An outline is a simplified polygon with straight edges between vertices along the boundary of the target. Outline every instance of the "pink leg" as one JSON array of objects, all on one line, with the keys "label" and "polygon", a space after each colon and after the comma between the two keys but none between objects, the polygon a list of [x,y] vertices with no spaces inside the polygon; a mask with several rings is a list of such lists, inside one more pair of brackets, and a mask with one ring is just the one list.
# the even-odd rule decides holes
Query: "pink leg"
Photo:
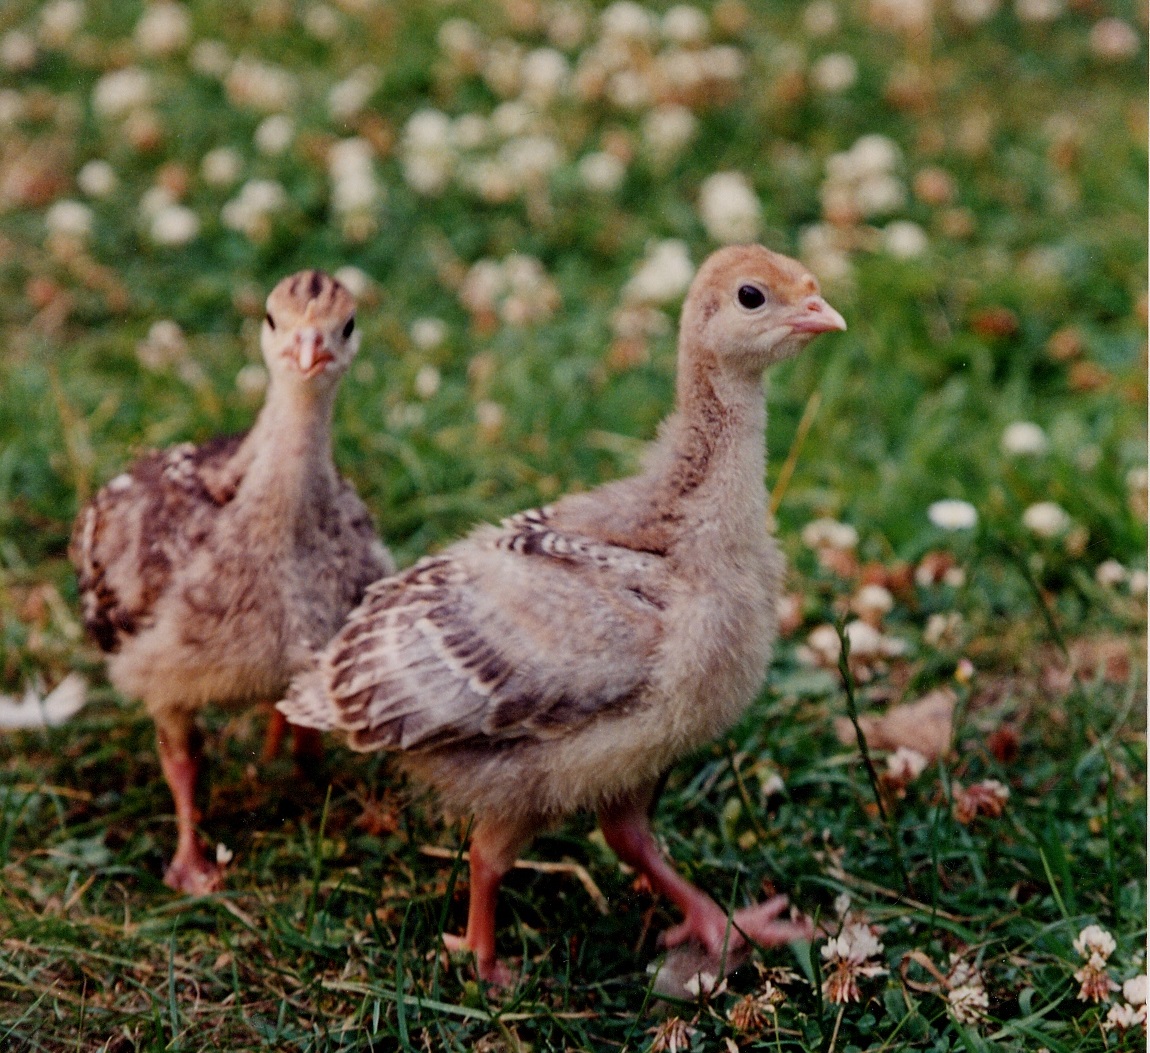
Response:
[{"label": "pink leg", "polygon": [[277,710],[273,708],[266,732],[260,759],[261,763],[268,764],[278,756],[287,722],[286,716]]},{"label": "pink leg", "polygon": [[316,729],[303,727],[296,725],[291,725],[293,744],[293,757],[298,766],[303,767],[313,766],[322,762],[324,754],[323,740],[321,732]]},{"label": "pink leg", "polygon": [[504,875],[513,866],[518,853],[530,838],[534,826],[526,821],[510,824],[478,820],[472,832],[470,847],[470,878],[468,923],[465,937],[444,934],[445,944],[452,950],[469,950],[475,955],[477,972],[481,979],[500,986],[512,986],[516,975],[495,956],[495,913],[499,886]]},{"label": "pink leg", "polygon": [[157,723],[157,738],[162,769],[174,799],[177,822],[177,850],[164,875],[164,882],[175,890],[198,895],[218,890],[222,882],[222,874],[219,867],[207,858],[195,827],[200,816],[194,800],[195,790],[201,759],[200,736],[191,719],[182,713]]},{"label": "pink leg", "polygon": [[776,896],[766,902],[736,911],[729,927],[726,914],[708,895],[677,873],[665,858],[654,837],[648,816],[652,787],[600,809],[599,821],[607,843],[623,862],[637,869],[647,877],[653,889],[669,898],[684,914],[684,921],[661,934],[661,943],[672,948],[694,937],[713,956],[721,955],[725,942],[730,951],[744,943],[740,930],[758,945],[772,945],[809,935],[809,923],[774,920],[786,907],[786,897]]}]

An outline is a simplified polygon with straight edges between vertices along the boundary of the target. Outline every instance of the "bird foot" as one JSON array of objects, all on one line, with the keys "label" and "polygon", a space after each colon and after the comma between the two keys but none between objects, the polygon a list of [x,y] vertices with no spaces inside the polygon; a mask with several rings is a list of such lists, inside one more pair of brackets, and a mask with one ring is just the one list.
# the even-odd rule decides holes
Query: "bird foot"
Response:
[{"label": "bird foot", "polygon": [[[486,960],[482,960],[476,954],[476,971],[479,979],[499,988],[510,988],[514,986],[518,977],[511,968],[494,956]],[[442,938],[445,947],[452,954],[461,953],[472,954],[473,950],[465,936],[444,933]]]},{"label": "bird foot", "polygon": [[164,883],[173,890],[194,896],[205,895],[218,891],[223,886],[223,870],[203,856],[201,852],[179,854],[172,860],[164,874]]},{"label": "bird foot", "polygon": [[[745,964],[752,952],[752,946],[770,946],[813,937],[813,926],[808,918],[800,916],[779,920],[787,905],[786,896],[774,896],[770,900],[735,911],[728,930],[725,916],[720,915],[722,924],[719,928],[708,912],[701,910],[691,919],[669,931],[661,940],[667,947],[674,947],[659,966],[654,984],[654,992],[660,996],[694,999],[699,993],[698,979],[708,975],[714,980],[720,980]],[[692,919],[695,927],[685,935],[682,931]],[[708,937],[713,941],[717,930],[718,942],[707,943]]]},{"label": "bird foot", "polygon": [[710,955],[717,956],[721,954],[725,945],[732,948],[743,943],[742,938],[734,928],[728,925],[727,916],[711,899],[701,896],[687,911],[682,922],[664,931],[659,938],[659,944],[667,948],[674,948],[692,939],[705,948]]},{"label": "bird foot", "polygon": [[777,920],[789,904],[786,895],[777,895],[765,901],[736,911],[733,916],[733,925],[752,942],[759,946],[774,946],[795,940],[810,939],[814,936],[814,928],[810,919],[798,913],[786,920]]}]

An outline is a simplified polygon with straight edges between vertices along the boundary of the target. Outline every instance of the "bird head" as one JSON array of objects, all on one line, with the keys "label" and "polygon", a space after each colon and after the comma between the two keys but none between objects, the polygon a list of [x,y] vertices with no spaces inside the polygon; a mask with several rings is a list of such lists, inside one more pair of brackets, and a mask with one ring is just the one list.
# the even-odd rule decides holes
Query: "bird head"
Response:
[{"label": "bird head", "polygon": [[319,270],[304,270],[280,280],[268,297],[261,335],[261,349],[271,375],[289,378],[297,384],[331,386],[344,373],[358,350],[360,337],[355,328],[355,300],[340,282]]},{"label": "bird head", "polygon": [[713,253],[700,268],[691,285],[684,306],[682,320],[683,337],[712,349],[729,366],[755,371],[795,354],[818,333],[847,329],[843,317],[821,296],[817,280],[801,263],[757,245],[729,246]]}]

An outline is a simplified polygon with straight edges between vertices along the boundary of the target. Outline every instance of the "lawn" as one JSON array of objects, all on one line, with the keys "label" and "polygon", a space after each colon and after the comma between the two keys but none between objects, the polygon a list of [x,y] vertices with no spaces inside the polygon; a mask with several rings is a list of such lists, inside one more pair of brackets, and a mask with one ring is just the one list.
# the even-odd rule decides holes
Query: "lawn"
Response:
[{"label": "lawn", "polygon": [[[60,727],[0,732],[0,1048],[26,1050],[1047,1050],[1057,1052],[1145,1048],[1146,895],[1147,197],[1146,4],[1119,0],[835,0],[602,5],[569,0],[259,0],[250,4],[7,0],[0,18],[0,691],[12,700],[82,676],[88,704]],[[336,454],[402,566],[482,522],[630,472],[674,398],[674,324],[690,272],[720,243],[751,238],[805,260],[850,325],[769,374],[768,485],[789,570],[781,636],[765,691],[731,735],[673,769],[656,824],[677,866],[726,904],[784,890],[825,929],[812,946],[779,947],[678,1001],[652,994],[657,933],[675,917],[622,870],[585,817],[538,838],[529,861],[568,865],[514,870],[501,903],[501,953],[523,972],[512,992],[486,992],[438,940],[466,918],[461,835],[380,756],[356,756],[332,741],[322,775],[301,783],[288,759],[256,765],[268,709],[209,714],[211,770],[202,829],[231,859],[224,893],[193,900],[161,884],[175,826],[146,714],[108,687],[98,650],[83,635],[66,541],[78,507],[141,450],[247,427],[267,382],[256,348],[264,297],[278,278],[307,265],[336,271],[357,292],[363,345],[336,409]],[[841,664],[836,626],[845,623],[852,648]],[[850,709],[870,744],[864,764]]]}]

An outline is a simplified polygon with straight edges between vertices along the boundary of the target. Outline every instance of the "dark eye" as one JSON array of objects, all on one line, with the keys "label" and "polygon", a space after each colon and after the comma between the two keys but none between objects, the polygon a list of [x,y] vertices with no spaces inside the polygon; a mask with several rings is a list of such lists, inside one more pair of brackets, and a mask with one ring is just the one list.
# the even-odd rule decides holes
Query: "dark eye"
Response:
[{"label": "dark eye", "polygon": [[762,307],[766,300],[764,293],[758,288],[749,284],[740,287],[737,294],[738,301],[745,308],[752,310]]},{"label": "dark eye", "polygon": [[265,320],[269,327],[274,331],[276,327],[275,323],[269,311],[265,316]]},{"label": "dark eye", "polygon": [[355,319],[354,316],[348,320],[342,331],[342,336],[344,340],[348,339],[354,330],[355,324]]}]

